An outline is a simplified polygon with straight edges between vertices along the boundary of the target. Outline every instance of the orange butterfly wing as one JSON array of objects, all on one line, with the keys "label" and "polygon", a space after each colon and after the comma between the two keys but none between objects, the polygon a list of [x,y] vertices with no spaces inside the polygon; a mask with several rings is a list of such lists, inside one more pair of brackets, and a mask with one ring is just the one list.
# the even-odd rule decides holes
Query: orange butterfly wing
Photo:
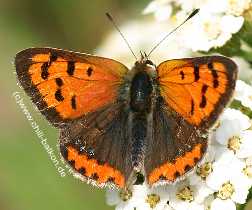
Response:
[{"label": "orange butterfly wing", "polygon": [[233,61],[225,57],[219,56],[210,56],[208,57],[190,58],[166,61],[160,64],[157,68],[157,81],[162,98],[158,102],[153,113],[153,133],[155,140],[155,144],[149,144],[145,156],[145,169],[148,179],[149,184],[164,183],[172,183],[179,179],[184,177],[186,173],[194,169],[194,168],[203,157],[207,149],[208,143],[207,133],[209,128],[215,123],[219,115],[229,101],[235,88],[235,83],[237,75],[237,66]]},{"label": "orange butterfly wing", "polygon": [[62,122],[66,122],[74,119],[91,112],[116,101],[120,85],[123,80],[123,76],[127,73],[128,69],[122,64],[116,61],[110,59],[84,54],[49,48],[30,48],[18,53],[15,60],[18,78],[21,84],[27,93],[32,99],[39,109],[47,118],[51,122],[56,126],[60,126]]},{"label": "orange butterfly wing", "polygon": [[[53,125],[60,128],[60,134],[59,143],[62,156],[82,179],[91,181],[99,186],[105,186],[108,184],[112,184],[116,186],[123,187],[132,170],[131,164],[126,164],[129,157],[129,149],[124,150],[127,146],[127,140],[126,136],[127,128],[127,114],[124,113],[124,104],[121,100],[121,86],[124,81],[124,75],[129,71],[126,67],[120,63],[110,59],[57,49],[47,48],[31,48],[18,53],[15,60],[16,68],[18,79],[24,89],[39,109]],[[116,147],[110,146],[116,143]]]},{"label": "orange butterfly wing", "polygon": [[162,63],[157,67],[158,79],[161,95],[164,99],[167,105],[187,120],[191,124],[202,129],[206,129],[212,126],[221,112],[229,101],[234,89],[237,76],[237,66],[233,61],[225,57],[219,56],[210,56],[208,57],[204,57],[181,59],[166,61]]}]

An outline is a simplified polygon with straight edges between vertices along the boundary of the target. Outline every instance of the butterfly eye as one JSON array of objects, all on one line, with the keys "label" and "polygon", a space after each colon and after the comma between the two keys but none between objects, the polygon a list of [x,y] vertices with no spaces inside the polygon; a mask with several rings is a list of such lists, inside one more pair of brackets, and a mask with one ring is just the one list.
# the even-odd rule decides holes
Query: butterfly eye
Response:
[{"label": "butterfly eye", "polygon": [[146,60],[146,64],[154,66],[152,65],[154,65],[152,61],[150,60]]}]

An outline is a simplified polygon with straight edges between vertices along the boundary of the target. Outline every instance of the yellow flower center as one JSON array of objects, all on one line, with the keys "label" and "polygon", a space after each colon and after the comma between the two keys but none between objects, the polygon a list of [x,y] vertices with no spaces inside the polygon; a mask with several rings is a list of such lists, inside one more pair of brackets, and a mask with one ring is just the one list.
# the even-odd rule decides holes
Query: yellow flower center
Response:
[{"label": "yellow flower center", "polygon": [[203,180],[207,179],[205,178],[208,177],[209,174],[213,171],[212,167],[212,163],[211,162],[207,162],[202,165],[197,167],[197,168],[196,172],[198,176],[200,176]]},{"label": "yellow flower center", "polygon": [[217,198],[218,197],[223,200],[225,200],[230,199],[233,194],[235,190],[233,186],[230,182],[226,182],[228,183],[223,184],[217,194]]},{"label": "yellow flower center", "polygon": [[238,136],[235,136],[231,137],[228,141],[228,148],[234,152],[235,153],[240,149],[241,141],[239,137]]},{"label": "yellow flower center", "polygon": [[178,192],[177,193],[176,195],[177,199],[183,200],[184,201],[188,201],[190,202],[194,200],[193,193],[193,192],[188,185],[187,187],[185,187]]},{"label": "yellow flower center", "polygon": [[155,208],[156,206],[160,201],[160,196],[156,194],[151,194],[147,195],[146,201],[150,206],[150,208]]},{"label": "yellow flower center", "polygon": [[122,191],[121,189],[119,196],[121,199],[121,200],[125,202],[129,200],[132,196],[132,191],[131,191],[128,189],[123,189]]}]

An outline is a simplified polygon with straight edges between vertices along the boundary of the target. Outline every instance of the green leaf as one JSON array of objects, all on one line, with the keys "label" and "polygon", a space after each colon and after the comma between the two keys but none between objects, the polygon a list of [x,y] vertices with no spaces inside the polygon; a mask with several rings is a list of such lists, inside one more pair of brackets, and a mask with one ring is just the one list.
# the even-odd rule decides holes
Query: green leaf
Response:
[{"label": "green leaf", "polygon": [[239,110],[244,114],[251,118],[252,118],[252,111],[248,108],[242,105],[240,101],[236,100],[233,100],[230,106],[230,108],[238,109]]},{"label": "green leaf", "polygon": [[239,31],[240,35],[240,38],[245,42],[251,47],[252,47],[252,22],[247,20],[245,20],[244,24],[240,32]]},{"label": "green leaf", "polygon": [[251,9],[249,10],[247,10],[247,11],[244,15],[245,20],[242,28],[240,32],[241,39],[245,42],[251,47],[252,47],[252,13]]},{"label": "green leaf", "polygon": [[246,61],[250,63],[251,67],[252,65],[252,50],[251,52],[245,51],[241,51],[241,52],[240,56],[246,60]]}]

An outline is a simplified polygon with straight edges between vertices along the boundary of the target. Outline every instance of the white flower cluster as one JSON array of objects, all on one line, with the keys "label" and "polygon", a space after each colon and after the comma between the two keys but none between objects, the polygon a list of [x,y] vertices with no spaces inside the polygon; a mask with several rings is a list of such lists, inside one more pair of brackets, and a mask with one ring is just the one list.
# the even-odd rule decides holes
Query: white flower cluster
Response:
[{"label": "white flower cluster", "polygon": [[240,101],[242,105],[248,108],[252,109],[252,87],[244,82],[240,80],[238,80],[236,86],[236,90],[235,99]]},{"label": "white flower cluster", "polygon": [[[236,210],[236,204],[244,204],[252,184],[252,138],[251,119],[240,111],[235,109],[227,108],[221,116],[215,129],[210,132],[209,143],[209,149],[203,161],[198,165],[193,173],[188,175],[186,179],[175,184],[156,187],[151,188],[145,183],[141,185],[134,185],[132,190],[127,192],[120,192],[116,190],[107,190],[107,203],[110,205],[116,205],[116,210],[182,210]],[[247,85],[243,81],[238,81],[235,96],[236,100],[240,100],[243,105],[248,107],[252,110],[251,86]]]},{"label": "white flower cluster", "polygon": [[193,9],[200,8],[199,14],[192,19],[183,29],[179,35],[180,39],[180,43],[183,47],[187,47],[193,51],[207,51],[212,48],[219,47],[223,46],[227,41],[231,39],[233,33],[237,33],[241,28],[244,22],[244,14],[251,6],[251,0],[154,0],[148,5],[144,11],[144,14],[154,13],[157,20],[162,21],[166,21],[172,17],[181,22]]}]

